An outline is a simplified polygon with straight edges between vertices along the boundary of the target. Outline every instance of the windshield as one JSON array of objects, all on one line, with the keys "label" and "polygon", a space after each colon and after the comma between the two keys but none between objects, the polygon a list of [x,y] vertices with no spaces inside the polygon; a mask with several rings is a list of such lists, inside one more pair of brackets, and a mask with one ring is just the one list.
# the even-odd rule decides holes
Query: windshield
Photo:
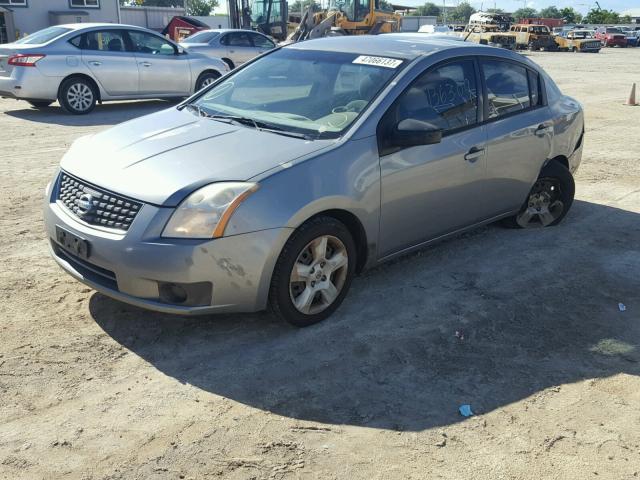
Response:
[{"label": "windshield", "polygon": [[620,29],[616,28],[606,28],[606,33],[622,33]]},{"label": "windshield", "polygon": [[529,28],[529,31],[536,34],[547,34],[549,33],[549,29],[545,26],[535,26]]},{"label": "windshield", "polygon": [[16,41],[15,43],[22,44],[43,44],[48,42],[68,32],[72,31],[73,29],[54,26],[36,32],[23,38]]},{"label": "windshield", "polygon": [[573,32],[573,38],[581,39],[590,38],[591,38],[591,36],[590,32],[580,31],[575,31],[577,32]]},{"label": "windshield", "polygon": [[219,32],[209,31],[200,31],[184,39],[181,43],[207,43],[220,34]]},{"label": "windshield", "polygon": [[263,57],[259,60],[231,75],[192,102],[206,115],[224,115],[242,117],[285,131],[304,134],[317,138],[336,138],[349,127],[389,81],[403,66],[402,60],[385,57],[285,48]]}]

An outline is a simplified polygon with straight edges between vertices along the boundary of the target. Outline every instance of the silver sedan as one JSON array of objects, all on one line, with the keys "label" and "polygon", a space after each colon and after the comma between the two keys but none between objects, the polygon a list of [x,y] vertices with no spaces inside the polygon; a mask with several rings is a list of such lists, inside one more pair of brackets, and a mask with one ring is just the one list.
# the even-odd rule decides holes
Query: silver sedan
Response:
[{"label": "silver sedan", "polygon": [[268,37],[260,33],[248,30],[228,29],[214,29],[200,31],[183,40],[180,45],[189,51],[194,52],[202,53],[212,57],[221,58],[232,68],[242,65],[257,56],[269,50],[275,48],[275,43]]},{"label": "silver sedan", "polygon": [[261,310],[267,308],[299,327],[318,322],[336,310],[348,292],[354,273],[472,228],[498,220],[516,229],[555,226],[567,215],[574,197],[573,174],[581,162],[584,126],[580,103],[562,94],[551,78],[535,63],[513,51],[418,35],[388,35],[314,39],[278,49],[227,75],[182,104],[78,140],[65,155],[58,172],[46,191],[45,223],[54,260],[73,277],[116,299],[153,310],[185,314]]},{"label": "silver sedan", "polygon": [[57,99],[64,109],[73,114],[88,114],[98,102],[113,100],[185,97],[208,85],[229,71],[228,65],[221,60],[190,52],[150,30],[133,26],[106,24],[72,24],[49,27],[10,44],[0,45],[0,96],[26,100],[37,108],[46,107]]}]

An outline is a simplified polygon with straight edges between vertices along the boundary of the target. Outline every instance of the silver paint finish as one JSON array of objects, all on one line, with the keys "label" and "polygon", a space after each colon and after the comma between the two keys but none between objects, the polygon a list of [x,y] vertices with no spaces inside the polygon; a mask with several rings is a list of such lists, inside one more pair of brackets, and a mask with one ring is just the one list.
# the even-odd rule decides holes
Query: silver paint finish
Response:
[{"label": "silver paint finish", "polygon": [[[235,68],[242,65],[255,57],[264,53],[275,47],[275,43],[271,48],[251,46],[227,45],[224,42],[229,40],[230,33],[240,31],[236,29],[214,29],[210,30],[204,30],[196,33],[211,31],[220,33],[207,43],[189,43],[188,38],[179,44],[189,51],[203,54],[210,57],[217,58],[222,58],[231,60]],[[246,30],[239,30],[243,33],[247,33],[255,36],[261,39],[265,39],[269,42],[274,42],[268,37],[260,33]]]},{"label": "silver paint finish", "polygon": [[211,71],[223,75],[230,69],[222,60],[191,52],[174,55],[155,55],[122,51],[80,50],[68,41],[85,32],[100,30],[128,30],[145,32],[166,40],[155,32],[137,26],[86,23],[66,25],[71,31],[45,44],[40,45],[10,44],[0,45],[0,57],[6,58],[17,53],[39,53],[47,56],[37,62],[35,67],[14,67],[0,73],[0,96],[22,99],[56,100],[62,80],[75,74],[91,78],[98,87],[102,101],[146,98],[167,98],[194,94],[197,80],[200,74]]},{"label": "silver paint finish", "polygon": [[[582,109],[576,101],[561,94],[540,67],[516,53],[475,44],[390,34],[377,37],[328,38],[299,43],[285,48],[329,50],[395,56],[408,62],[405,68],[340,139],[308,141],[223,123],[172,108],[121,125],[75,143],[62,161],[63,170],[109,190],[147,202],[125,236],[92,229],[71,217],[53,201],[47,202],[45,218],[50,237],[57,224],[92,241],[96,263],[117,273],[120,292],[105,293],[148,308],[166,310],[170,307],[154,303],[153,281],[213,281],[213,305],[205,310],[171,306],[171,312],[196,313],[203,311],[251,311],[265,308],[272,269],[290,233],[317,213],[338,210],[350,216],[366,239],[367,267],[470,228],[515,213],[526,198],[542,166],[554,157],[562,157],[574,173],[580,163],[583,144],[577,145],[584,129]],[[375,129],[385,111],[410,82],[426,69],[445,59],[480,55],[519,61],[543,75],[549,105],[500,120],[488,121],[472,129],[444,137],[440,144],[408,148],[380,158]],[[258,181],[259,189],[244,200],[230,219],[223,238],[209,241],[167,241],[159,235],[176,205],[197,188],[213,181]],[[485,149],[470,162],[463,157],[473,146]],[[250,272],[250,284],[241,282],[239,272]],[[105,289],[84,279],[95,288]],[[545,131],[535,133],[542,124]]]}]

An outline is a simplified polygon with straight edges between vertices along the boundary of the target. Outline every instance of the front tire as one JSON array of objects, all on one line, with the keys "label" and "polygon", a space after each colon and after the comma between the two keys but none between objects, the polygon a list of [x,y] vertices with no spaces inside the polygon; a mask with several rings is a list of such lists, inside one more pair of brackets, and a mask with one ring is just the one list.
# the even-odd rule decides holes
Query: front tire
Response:
[{"label": "front tire", "polygon": [[198,78],[196,82],[195,90],[198,91],[208,86],[214,82],[219,78],[220,78],[220,74],[212,72],[203,72]]},{"label": "front tire", "polygon": [[525,202],[517,214],[504,220],[503,224],[512,228],[538,228],[558,225],[564,218],[568,212],[573,202],[575,191],[575,183],[572,175],[566,167],[558,162],[552,161],[542,169]]},{"label": "front tire", "polygon": [[69,113],[76,115],[88,114],[95,108],[97,97],[97,93],[94,85],[89,80],[78,77],[66,79],[61,85],[58,98],[60,105]]},{"label": "front tire", "polygon": [[341,304],[350,286],[356,267],[356,248],[352,235],[344,224],[332,217],[320,216],[309,220],[295,231],[284,246],[274,269],[269,296],[269,304],[275,315],[295,326],[304,327],[320,322],[330,316]]}]

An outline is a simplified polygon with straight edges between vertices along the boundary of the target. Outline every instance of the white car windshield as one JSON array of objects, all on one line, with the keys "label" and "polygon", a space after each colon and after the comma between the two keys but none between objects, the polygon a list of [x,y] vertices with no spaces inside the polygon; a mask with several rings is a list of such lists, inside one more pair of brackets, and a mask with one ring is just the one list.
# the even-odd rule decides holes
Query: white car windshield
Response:
[{"label": "white car windshield", "polygon": [[43,44],[48,42],[66,33],[71,31],[73,29],[67,28],[54,26],[36,32],[16,41],[15,43],[20,44]]},{"label": "white car windshield", "polygon": [[249,126],[263,127],[302,134],[315,138],[335,138],[348,128],[404,65],[403,60],[382,56],[376,56],[285,48],[265,56],[235,73],[231,74],[193,101],[194,110],[203,115],[239,117]]},{"label": "white car windshield", "polygon": [[184,39],[181,43],[189,44],[190,43],[207,43],[220,34],[219,32],[207,31],[202,31],[194,34]]}]

